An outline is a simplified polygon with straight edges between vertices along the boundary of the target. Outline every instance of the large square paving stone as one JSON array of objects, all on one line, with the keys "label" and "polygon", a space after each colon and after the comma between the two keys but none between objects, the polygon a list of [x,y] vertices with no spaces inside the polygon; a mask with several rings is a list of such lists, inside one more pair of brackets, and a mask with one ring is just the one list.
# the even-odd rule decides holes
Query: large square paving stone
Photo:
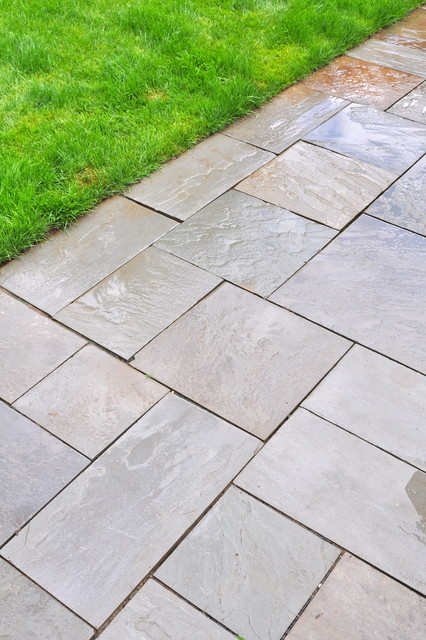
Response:
[{"label": "large square paving stone", "polygon": [[89,457],[94,457],[161,398],[168,392],[166,388],[136,371],[131,367],[94,346],[88,345],[17,401],[14,406],[20,411]]},{"label": "large square paving stone", "polygon": [[425,285],[426,269],[426,238],[367,216],[360,217],[270,297],[275,302],[379,352],[426,374],[426,289]]},{"label": "large square paving stone", "polygon": [[184,220],[198,211],[252,172],[273,158],[273,154],[222,134],[217,134],[200,143],[184,154],[168,163],[149,177],[129,189],[127,195],[134,200],[179,219]]},{"label": "large square paving stone", "polygon": [[336,232],[328,228],[305,219],[295,214],[237,191],[230,191],[222,196],[173,230],[157,242],[158,246],[215,274],[244,288],[264,296],[269,295],[335,236]]},{"label": "large square paving stone", "polygon": [[88,459],[81,455],[5,404],[0,401],[0,545],[2,544],[69,482],[89,463]]},{"label": "large square paving stone", "polygon": [[156,576],[190,601],[240,635],[251,640],[279,640],[339,555],[339,550],[250,496],[232,487],[221,499],[157,571]]},{"label": "large square paving stone", "polygon": [[304,397],[351,345],[347,341],[274,305],[232,285],[225,283],[169,327],[136,355],[133,365],[226,419],[262,438],[266,438]]},{"label": "large square paving stone", "polygon": [[412,74],[426,77],[426,52],[398,44],[395,44],[371,38],[359,46],[348,51],[347,55]]},{"label": "large square paving stone", "polygon": [[86,341],[33,309],[0,290],[0,397],[11,403],[24,393],[68,358],[84,345]]},{"label": "large square paving stone", "polygon": [[421,85],[412,91],[403,98],[394,104],[388,111],[391,113],[419,122],[426,125],[426,82]]},{"label": "large square paving stone", "polygon": [[26,527],[3,548],[1,554],[62,602],[95,626],[99,627],[213,501],[257,450],[260,441],[171,393],[134,425],[54,500],[32,519],[30,528]]},{"label": "large square paving stone", "polygon": [[397,178],[397,174],[369,165],[361,161],[346,157],[304,142],[298,142],[290,149],[240,183],[237,189],[337,229],[341,229],[349,222]]},{"label": "large square paving stone", "polygon": [[121,356],[129,358],[137,351],[221,282],[219,278],[157,248],[150,247],[131,260],[87,293],[57,314],[56,319],[69,326]]},{"label": "large square paving stone", "polygon": [[81,295],[175,226],[175,222],[122,197],[114,197],[105,201],[91,213],[81,218],[69,229],[56,233],[48,240],[35,246],[19,258],[8,263],[0,271],[0,284],[7,289],[52,315]]},{"label": "large square paving stone", "polygon": [[375,639],[404,640],[423,640],[426,626],[426,600],[412,591],[352,556],[346,553],[339,562],[288,635],[288,640],[371,640]]},{"label": "large square paving stone", "polygon": [[299,522],[329,539],[406,584],[426,594],[426,535],[425,516],[426,474],[303,409],[299,409],[266,445],[236,480],[236,484]]},{"label": "large square paving stone", "polygon": [[385,41],[394,44],[403,45],[422,50],[426,49],[426,13],[424,13],[424,6],[412,12],[404,19],[389,27],[382,30],[374,36],[374,40]]}]

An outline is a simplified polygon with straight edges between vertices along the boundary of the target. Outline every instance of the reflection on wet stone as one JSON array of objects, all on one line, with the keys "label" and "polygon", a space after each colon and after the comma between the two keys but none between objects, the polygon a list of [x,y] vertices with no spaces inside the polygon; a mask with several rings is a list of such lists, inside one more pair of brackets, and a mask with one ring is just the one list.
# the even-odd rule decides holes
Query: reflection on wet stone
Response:
[{"label": "reflection on wet stone", "polygon": [[426,83],[424,83],[405,96],[395,104],[388,110],[391,113],[425,124],[426,124]]},{"label": "reflection on wet stone", "polygon": [[347,56],[351,56],[395,69],[408,73],[421,76],[426,78],[425,56],[424,52],[397,44],[386,42],[371,38],[359,46],[347,52]]},{"label": "reflection on wet stone", "polygon": [[426,51],[426,12],[420,8],[412,12],[404,19],[396,24],[384,29],[374,36],[374,40],[386,41],[392,44],[403,45]]}]

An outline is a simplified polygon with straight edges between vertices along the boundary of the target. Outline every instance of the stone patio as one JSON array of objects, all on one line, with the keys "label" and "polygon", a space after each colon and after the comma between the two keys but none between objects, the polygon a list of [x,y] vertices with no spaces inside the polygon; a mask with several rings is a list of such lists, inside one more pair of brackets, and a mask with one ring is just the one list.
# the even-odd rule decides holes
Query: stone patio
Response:
[{"label": "stone patio", "polygon": [[425,640],[426,623],[426,10],[421,8],[296,85],[285,90],[258,111],[204,141],[122,195],[107,200],[69,230],[60,232],[0,269],[0,431],[2,438],[0,473],[0,637],[11,640],[223,640]]}]

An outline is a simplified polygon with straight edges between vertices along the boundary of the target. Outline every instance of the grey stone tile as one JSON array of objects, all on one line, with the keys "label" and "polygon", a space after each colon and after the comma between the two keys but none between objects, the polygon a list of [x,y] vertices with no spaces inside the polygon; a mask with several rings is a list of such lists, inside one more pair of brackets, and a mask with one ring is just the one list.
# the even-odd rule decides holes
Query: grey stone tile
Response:
[{"label": "grey stone tile", "polygon": [[334,423],[391,453],[426,471],[426,432],[424,428],[426,409],[426,377],[371,351],[357,345],[352,348],[326,377],[303,402],[303,406],[320,416]]},{"label": "grey stone tile", "polygon": [[0,558],[0,637],[5,640],[89,640],[95,631],[39,587],[6,562]]},{"label": "grey stone tile", "polygon": [[421,372],[426,374],[426,327],[424,321],[426,313],[425,263],[426,238],[364,215],[357,220],[272,295],[271,299],[281,305]]},{"label": "grey stone tile", "polygon": [[290,146],[306,133],[348,104],[345,100],[337,97],[325,95],[300,84],[296,84],[288,88],[252,114],[239,120],[223,132],[228,135],[276,153],[280,153]]},{"label": "grey stone tile", "polygon": [[95,626],[100,626],[201,514],[257,450],[259,441],[171,393],[166,397],[133,426],[99,458],[31,521],[31,527],[26,527],[3,548],[2,554],[58,599]]},{"label": "grey stone tile", "polygon": [[169,557],[156,573],[159,578],[196,605],[237,633],[251,640],[279,640],[338,556],[339,550],[280,514],[235,488],[231,488]]},{"label": "grey stone tile", "polygon": [[298,521],[418,591],[426,594],[426,535],[424,498],[426,489],[426,474],[303,409],[299,409],[266,445],[235,481],[238,485]]},{"label": "grey stone tile", "polygon": [[370,39],[359,46],[348,51],[347,55],[405,72],[421,76],[426,78],[426,53],[420,50],[416,50],[406,46],[381,41],[374,39]]},{"label": "grey stone tile", "polygon": [[85,344],[85,340],[67,330],[23,303],[0,291],[0,397],[11,403],[68,358]]},{"label": "grey stone tile", "polygon": [[4,287],[52,315],[81,295],[176,225],[172,220],[121,197],[114,197],[105,201],[90,214],[82,218],[71,228],[54,234],[50,239],[37,245],[19,258],[8,263],[0,270],[0,284]]},{"label": "grey stone tile", "polygon": [[425,124],[426,124],[426,84],[425,82],[398,101],[388,110],[391,113]]},{"label": "grey stone tile", "polygon": [[288,640],[354,640],[380,638],[387,638],[391,640],[423,640],[426,621],[426,601],[420,596],[352,556],[345,554],[288,635]]},{"label": "grey stone tile", "polygon": [[426,235],[426,217],[425,212],[426,190],[426,155],[417,163],[369,207],[367,212],[375,217],[392,223],[418,233]]},{"label": "grey stone tile", "polygon": [[218,625],[174,594],[153,580],[149,580],[124,608],[100,636],[101,640],[235,640],[235,636]]},{"label": "grey stone tile", "polygon": [[305,219],[283,209],[263,202],[246,194],[232,190],[222,196],[173,230],[157,242],[158,246],[242,287],[264,296],[271,293],[335,236],[336,232],[328,228]]},{"label": "grey stone tile", "polygon": [[15,532],[88,464],[89,460],[71,449],[10,407],[0,401],[0,546]]},{"label": "grey stone tile", "polygon": [[57,314],[56,318],[60,321],[125,358],[129,358],[137,351],[220,283],[220,279],[182,260],[156,248],[150,247],[131,260],[94,288]]},{"label": "grey stone tile", "polygon": [[14,406],[20,411],[89,457],[93,458],[155,403],[167,393],[167,389],[137,372],[133,368],[94,346],[88,345],[17,401]]},{"label": "grey stone tile", "polygon": [[134,365],[184,395],[259,437],[266,438],[315,385],[350,346],[347,341],[324,330],[247,292],[225,283],[169,327],[136,355]]},{"label": "grey stone tile", "polygon": [[238,182],[274,157],[272,154],[222,134],[218,134],[203,141],[187,152],[168,163],[161,169],[134,186],[127,192],[128,196],[146,205],[182,220],[186,219],[226,191]]},{"label": "grey stone tile", "polygon": [[291,148],[264,167],[254,173],[238,185],[237,189],[337,229],[341,229],[396,179],[397,175],[355,159],[346,157],[304,142],[298,142]]},{"label": "grey stone tile", "polygon": [[345,108],[335,116],[306,135],[304,139],[315,144],[357,159],[384,169],[391,172],[401,174],[426,152],[426,127],[387,112],[383,112],[370,107],[353,104]]}]

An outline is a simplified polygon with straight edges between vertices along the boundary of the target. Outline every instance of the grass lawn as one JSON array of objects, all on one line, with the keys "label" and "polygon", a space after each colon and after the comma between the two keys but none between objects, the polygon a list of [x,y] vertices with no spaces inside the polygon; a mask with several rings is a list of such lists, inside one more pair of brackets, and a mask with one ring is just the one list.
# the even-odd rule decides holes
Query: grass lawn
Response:
[{"label": "grass lawn", "polygon": [[50,229],[65,226],[100,200],[148,174],[165,161],[250,110],[283,88],[419,5],[417,0],[1,0],[0,76],[1,80],[0,109],[0,263],[44,237]]}]

